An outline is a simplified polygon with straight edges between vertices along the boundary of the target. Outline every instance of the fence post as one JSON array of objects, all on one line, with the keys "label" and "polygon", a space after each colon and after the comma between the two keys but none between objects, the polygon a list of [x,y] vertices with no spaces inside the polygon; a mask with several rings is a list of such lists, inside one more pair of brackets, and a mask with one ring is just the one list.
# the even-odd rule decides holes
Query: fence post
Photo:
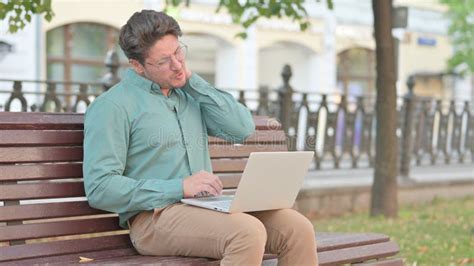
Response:
[{"label": "fence post", "polygon": [[410,169],[412,152],[413,148],[413,121],[415,113],[415,106],[416,96],[414,95],[415,77],[412,75],[410,75],[407,81],[408,92],[404,95],[404,107],[405,105],[404,120],[402,134],[402,144],[401,148],[402,150],[401,154],[400,169],[400,176],[405,180],[410,180]]},{"label": "fence post", "polygon": [[267,86],[260,86],[259,89],[259,94],[257,112],[256,110],[257,115],[267,116],[270,115],[269,104],[269,90]]},{"label": "fence post", "polygon": [[118,55],[115,50],[109,50],[107,53],[106,57],[104,62],[106,67],[108,68],[108,72],[102,77],[101,82],[103,86],[104,91],[106,91],[116,84],[120,81],[120,79],[117,74],[118,69],[120,65]]},{"label": "fence post", "polygon": [[291,119],[293,108],[293,103],[292,99],[293,89],[289,83],[289,81],[292,75],[292,71],[290,65],[285,64],[282,71],[281,75],[283,80],[283,84],[278,90],[279,115],[279,119],[282,125],[282,129],[287,133],[291,125]]},{"label": "fence post", "polygon": [[20,81],[14,81],[13,90],[10,96],[5,105],[5,111],[9,112],[11,108],[11,102],[12,104],[13,100],[18,99],[21,103],[21,111],[23,112],[27,112],[28,106],[27,100],[25,98],[22,91],[22,82]]}]

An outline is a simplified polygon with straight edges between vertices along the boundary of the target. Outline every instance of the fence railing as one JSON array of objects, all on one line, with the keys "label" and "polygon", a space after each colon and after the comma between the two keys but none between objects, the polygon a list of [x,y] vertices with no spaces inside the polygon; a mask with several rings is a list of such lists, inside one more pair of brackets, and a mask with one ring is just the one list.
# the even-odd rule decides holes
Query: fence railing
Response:
[{"label": "fence railing", "polygon": [[[282,73],[283,85],[274,91],[265,86],[255,90],[228,89],[235,97],[255,114],[272,116],[280,121],[287,135],[290,150],[310,150],[315,151],[314,165],[315,169],[328,168],[344,168],[373,167],[375,152],[375,137],[376,133],[375,100],[374,96],[357,96],[294,91],[290,84],[291,69],[287,65]],[[397,102],[398,118],[397,134],[399,147],[400,175],[408,176],[411,165],[450,163],[474,163],[474,136],[473,101],[446,100],[417,97],[413,91],[414,82],[411,78],[408,83],[409,93],[403,97],[399,97]],[[0,80],[0,95],[6,95],[4,104],[0,103],[0,111],[84,112],[92,100],[105,90],[103,83],[86,83],[43,81],[16,81]],[[36,85],[36,91],[22,89],[27,85]],[[38,87],[45,92],[39,94]],[[64,92],[66,85],[68,93]]]},{"label": "fence railing", "polygon": [[0,79],[0,99],[4,101],[0,103],[0,111],[44,112],[84,112],[88,105],[99,95],[103,92],[103,83],[86,83],[72,82],[50,81],[23,81],[19,80],[13,81]]}]

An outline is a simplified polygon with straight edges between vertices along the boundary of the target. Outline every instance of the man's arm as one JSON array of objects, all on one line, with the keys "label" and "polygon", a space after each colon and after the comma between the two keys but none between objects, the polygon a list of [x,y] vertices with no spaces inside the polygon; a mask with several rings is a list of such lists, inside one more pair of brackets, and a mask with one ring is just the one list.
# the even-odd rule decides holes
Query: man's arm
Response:
[{"label": "man's arm", "polygon": [[215,88],[196,74],[193,73],[184,87],[183,90],[194,98],[201,105],[201,112],[207,128],[209,135],[218,137],[235,142],[241,143],[250,135],[254,132],[255,127],[251,113],[246,107],[241,104],[230,94],[224,91]]},{"label": "man's arm", "polygon": [[183,197],[183,180],[179,178],[168,180],[163,180],[156,178],[138,180],[123,175],[126,163],[129,140],[130,123],[124,110],[119,106],[105,99],[97,99],[89,108],[85,116],[84,151],[84,160],[83,169],[85,190],[89,203],[92,207],[112,212],[120,213],[132,211],[150,210],[154,208],[165,206],[178,201]]}]

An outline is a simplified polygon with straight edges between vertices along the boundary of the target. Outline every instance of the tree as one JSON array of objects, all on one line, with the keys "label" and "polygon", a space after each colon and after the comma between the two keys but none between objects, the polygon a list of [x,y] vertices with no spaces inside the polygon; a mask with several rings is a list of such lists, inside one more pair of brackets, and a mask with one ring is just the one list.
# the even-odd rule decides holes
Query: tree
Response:
[{"label": "tree", "polygon": [[382,214],[387,217],[396,217],[398,213],[397,188],[397,146],[396,129],[397,119],[396,102],[397,98],[396,93],[395,59],[394,44],[392,34],[392,0],[372,0],[374,19],[374,27],[376,46],[376,86],[377,90],[376,109],[377,124],[376,131],[376,153],[375,158],[374,181],[371,194],[371,215],[378,215]]},{"label": "tree", "polygon": [[448,68],[452,71],[461,67],[461,72],[467,72],[474,73],[474,1],[470,0],[440,0],[440,2],[448,6],[448,10],[447,15],[450,20],[450,24],[448,32],[454,48],[454,54],[448,62]]},{"label": "tree", "polygon": [[[377,215],[382,214],[388,217],[393,217],[397,215],[397,185],[396,181],[397,149],[397,140],[395,135],[397,118],[396,106],[395,71],[395,62],[393,42],[391,31],[391,22],[392,0],[372,0],[374,19],[374,27],[376,43],[377,69],[377,105],[376,109],[377,123],[376,156],[374,176],[374,184],[372,188],[371,215]],[[299,23],[301,30],[306,30],[310,24],[306,10],[303,5],[306,0],[247,0],[243,1],[235,0],[220,0],[216,12],[224,8],[231,15],[234,22],[240,24],[246,29],[263,17],[268,18],[275,18],[287,17]],[[15,10],[18,17],[23,13],[17,8],[13,8],[11,2],[15,2],[18,6],[25,5],[23,1],[8,1],[7,10],[0,12],[5,16]],[[30,12],[52,14],[50,1],[33,0],[37,3],[50,4],[42,9],[35,9],[29,8]],[[190,0],[166,0],[167,6],[189,5]],[[332,0],[326,0],[328,7],[332,9]],[[24,24],[17,22],[16,27],[21,29]],[[245,37],[245,31],[240,36]]]},{"label": "tree", "polygon": [[50,21],[54,15],[54,14],[51,8],[51,0],[8,0],[7,3],[0,2],[0,20],[5,20],[3,19],[8,18],[8,32],[14,33],[22,29],[26,26],[26,23],[31,23],[32,15],[37,14],[44,14],[44,18],[48,21]]}]

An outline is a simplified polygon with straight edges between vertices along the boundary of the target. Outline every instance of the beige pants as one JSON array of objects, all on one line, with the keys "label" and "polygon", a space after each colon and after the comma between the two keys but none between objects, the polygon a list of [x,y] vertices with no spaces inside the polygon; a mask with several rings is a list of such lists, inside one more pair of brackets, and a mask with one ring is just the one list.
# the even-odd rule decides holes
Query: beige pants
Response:
[{"label": "beige pants", "polygon": [[156,211],[143,212],[136,216],[130,229],[130,236],[135,247],[140,254],[147,255],[170,255],[204,257],[221,259],[221,265],[260,265],[264,253],[278,254],[278,265],[317,265],[316,244],[313,226],[307,218],[294,210],[286,209],[260,212],[228,214],[186,205],[178,203]]}]

